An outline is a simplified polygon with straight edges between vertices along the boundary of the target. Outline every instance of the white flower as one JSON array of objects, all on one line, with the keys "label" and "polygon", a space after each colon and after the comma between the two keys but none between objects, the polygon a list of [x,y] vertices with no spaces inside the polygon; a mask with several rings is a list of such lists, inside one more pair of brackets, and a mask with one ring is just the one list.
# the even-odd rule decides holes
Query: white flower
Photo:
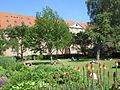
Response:
[{"label": "white flower", "polygon": [[92,77],[92,73],[91,72],[90,76],[91,78],[96,79],[97,79],[97,76],[94,72]]}]

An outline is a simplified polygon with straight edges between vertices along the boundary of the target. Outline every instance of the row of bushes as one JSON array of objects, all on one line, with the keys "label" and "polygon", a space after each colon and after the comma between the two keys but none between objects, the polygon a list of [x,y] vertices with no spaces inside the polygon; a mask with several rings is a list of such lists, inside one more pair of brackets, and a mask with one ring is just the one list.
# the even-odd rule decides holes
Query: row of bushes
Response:
[{"label": "row of bushes", "polygon": [[[74,59],[78,60],[82,58],[82,59],[85,58],[83,59],[88,58],[95,58],[95,56],[85,56],[82,54],[59,54],[57,55],[52,55],[52,58],[55,59],[70,59],[74,58]],[[40,60],[45,59],[46,60],[50,60],[51,55],[50,57],[50,55],[27,55],[29,56],[24,56],[24,59],[27,60]],[[15,60],[21,60],[20,56],[16,56],[14,57],[6,57],[2,58],[4,57],[0,57],[0,59],[3,58],[2,59],[6,58],[4,59],[9,59],[14,61]],[[112,54],[108,57],[107,58],[113,57],[114,58],[119,57],[119,53],[114,53]],[[104,59],[104,58],[103,57],[103,59]],[[106,58],[105,57],[105,59],[106,59]]]},{"label": "row of bushes", "polygon": [[[82,54],[58,54],[56,55],[52,55],[53,59],[72,59],[73,56],[74,58],[79,60],[79,59],[83,58],[81,59],[86,58],[93,58],[97,57],[94,55],[90,56],[88,55],[86,56]],[[51,56],[49,55],[28,55],[30,56],[25,56],[30,60],[37,60],[46,59],[50,59]],[[115,52],[113,53],[106,57],[106,55],[104,58],[104,56],[100,58],[104,59],[115,58],[119,58],[120,57],[120,53],[119,52]]]},{"label": "row of bushes", "polygon": [[[79,54],[66,54],[60,55],[62,54],[58,55],[60,54],[56,55],[52,55],[52,58],[55,59],[68,59],[73,57],[77,59],[84,58],[84,56]],[[30,56],[26,56],[24,57],[30,60],[39,60],[44,59],[49,60],[51,56],[49,55],[28,55]]]}]

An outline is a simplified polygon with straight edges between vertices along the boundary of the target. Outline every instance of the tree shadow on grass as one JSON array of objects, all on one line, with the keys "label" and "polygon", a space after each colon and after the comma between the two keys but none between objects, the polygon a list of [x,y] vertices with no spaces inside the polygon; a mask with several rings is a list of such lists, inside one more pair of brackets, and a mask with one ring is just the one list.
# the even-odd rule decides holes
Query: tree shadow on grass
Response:
[{"label": "tree shadow on grass", "polygon": [[[117,67],[116,66],[112,66],[112,68],[116,68]],[[119,68],[120,70],[120,66],[117,66],[118,69]]]},{"label": "tree shadow on grass", "polygon": [[95,60],[96,61],[95,59],[87,59],[81,58],[83,59],[70,59],[69,63],[70,62],[83,62]]},{"label": "tree shadow on grass", "polygon": [[52,64],[49,62],[32,62],[32,65],[36,65],[45,64]]}]

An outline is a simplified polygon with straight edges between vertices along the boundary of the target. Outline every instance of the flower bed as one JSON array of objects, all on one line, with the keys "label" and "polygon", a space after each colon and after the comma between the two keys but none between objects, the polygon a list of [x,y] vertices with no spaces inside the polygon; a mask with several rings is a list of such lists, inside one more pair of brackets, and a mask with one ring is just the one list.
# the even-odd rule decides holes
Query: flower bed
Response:
[{"label": "flower bed", "polygon": [[107,71],[107,66],[104,62],[104,64],[99,63],[99,68],[96,72],[94,64],[87,64],[83,66],[79,66],[69,67],[71,66],[65,67],[66,66],[61,67],[57,67],[51,66],[41,65],[36,68],[32,68],[32,69],[28,67],[21,64],[16,64],[16,66],[12,67],[11,68],[9,72],[8,71],[9,75],[8,79],[9,78],[10,79],[9,82],[2,86],[2,90],[39,90],[60,90],[81,90],[93,90],[91,89],[98,90],[115,90],[119,89],[119,84],[120,86],[119,80],[117,76],[117,67],[118,63],[117,60],[115,64],[116,66],[116,70],[113,75],[113,86],[110,85],[110,79],[112,76],[111,74],[110,76],[110,71]]}]

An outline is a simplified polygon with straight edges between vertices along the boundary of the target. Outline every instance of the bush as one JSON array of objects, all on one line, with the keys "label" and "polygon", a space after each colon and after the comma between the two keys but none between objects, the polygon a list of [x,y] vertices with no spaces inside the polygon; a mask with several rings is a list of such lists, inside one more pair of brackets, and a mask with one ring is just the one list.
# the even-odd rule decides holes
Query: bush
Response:
[{"label": "bush", "polygon": [[28,60],[32,60],[32,56],[30,55],[26,56],[23,57],[26,58]]},{"label": "bush", "polygon": [[43,55],[39,55],[37,56],[39,60],[43,59]]},{"label": "bush", "polygon": [[44,88],[43,90],[49,89],[51,88],[55,90],[58,90],[58,85],[60,85],[64,87],[64,86],[67,87],[65,86],[72,88],[73,84],[75,85],[80,82],[77,81],[81,81],[82,84],[84,84],[82,77],[82,75],[79,71],[72,69],[74,68],[66,67],[57,67],[55,68],[51,66],[41,65],[39,65],[39,66],[35,68],[29,69],[24,68],[24,66],[21,67],[18,65],[19,68],[15,70],[11,71],[10,75],[9,79],[10,77],[10,82],[3,86],[3,90],[28,90],[28,87],[31,90],[42,90],[40,89]]},{"label": "bush", "polygon": [[6,76],[7,70],[5,69],[1,66],[0,67],[0,77],[5,76]]},{"label": "bush", "polygon": [[[95,79],[90,76],[88,72],[89,70],[93,72],[94,65],[87,64],[85,69],[83,66],[81,70],[79,66],[74,66],[74,68],[69,67],[57,67],[42,65],[37,66],[39,67],[33,68],[28,68],[23,65],[23,64],[18,63],[16,64],[15,65],[15,69],[11,69],[10,76],[10,82],[4,85],[2,89],[3,90],[60,90],[64,88],[66,90],[78,90],[78,88],[82,90],[93,90],[91,89],[97,90],[101,90],[101,89],[105,90],[109,90],[110,86],[111,87],[108,82],[109,82],[110,75],[107,75],[106,71],[106,65],[99,64],[100,71],[102,70],[102,74],[101,72],[96,72],[98,73],[96,74],[99,79]],[[120,85],[120,80],[118,80],[118,85]],[[106,76],[106,74],[109,78],[104,77]],[[113,86],[112,89],[110,90],[113,90]],[[61,87],[63,88],[60,88]]]},{"label": "bush", "polygon": [[5,69],[9,68],[10,66],[15,64],[16,63],[16,59],[13,57],[0,57],[0,66],[1,66]]},{"label": "bush", "polygon": [[27,70],[28,69],[26,65],[25,65],[21,62],[17,62],[15,63],[13,64],[15,65],[11,65],[8,70],[13,72],[14,71],[18,71]]},{"label": "bush", "polygon": [[29,60],[39,60],[43,59],[43,55],[29,55],[24,57],[27,58]]}]

